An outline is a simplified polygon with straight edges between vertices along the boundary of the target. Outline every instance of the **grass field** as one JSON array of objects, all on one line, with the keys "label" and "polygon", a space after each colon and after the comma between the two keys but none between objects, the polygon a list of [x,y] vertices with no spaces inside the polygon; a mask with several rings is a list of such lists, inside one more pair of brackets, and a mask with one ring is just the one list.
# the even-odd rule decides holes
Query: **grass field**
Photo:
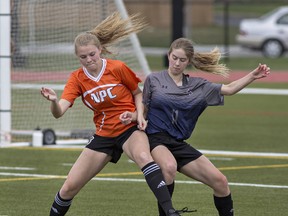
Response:
[{"label": "grass field", "polygon": [[[80,152],[80,149],[56,149],[18,148],[16,149],[1,149],[0,154],[1,162],[0,183],[1,187],[0,206],[0,215],[15,216],[36,216],[47,215],[55,194],[62,184],[67,173]],[[230,181],[235,207],[235,215],[248,216],[272,215],[283,216],[287,215],[287,192],[288,158],[266,157],[208,155],[217,167],[227,176]],[[110,164],[76,196],[68,215],[86,216],[91,215],[99,215],[103,216],[114,215],[129,215],[146,216],[157,215],[155,199],[144,182],[142,176],[137,167],[124,156],[117,165]],[[175,206],[181,208],[185,206],[195,208],[199,211],[190,215],[217,216],[213,206],[211,190],[207,187],[190,180],[178,174],[175,193],[173,198]]]},{"label": "grass field", "polygon": [[[199,121],[194,134],[187,142],[202,150],[209,150],[251,152],[255,155],[243,155],[206,153],[212,162],[227,176],[231,186],[235,207],[235,215],[248,216],[272,215],[283,216],[287,215],[288,186],[287,182],[288,170],[288,146],[287,121],[288,113],[287,96],[273,95],[245,95],[241,94],[226,98],[224,107],[209,107]],[[71,166],[82,149],[76,148],[62,149],[24,147],[20,148],[0,148],[0,216],[34,216],[48,215],[49,209],[55,195],[61,186]],[[72,207],[67,215],[75,215],[79,216],[96,215],[106,216],[111,215],[126,215],[149,216],[158,215],[154,197],[148,188],[138,168],[123,155],[118,165],[110,164],[74,198]],[[207,187],[178,174],[175,193],[173,199],[176,208],[188,207],[197,209],[198,213],[191,213],[185,215],[217,216],[212,199],[212,191]],[[252,87],[285,88],[286,84],[257,84]],[[286,153],[282,156],[260,155],[256,152],[271,153]]]}]

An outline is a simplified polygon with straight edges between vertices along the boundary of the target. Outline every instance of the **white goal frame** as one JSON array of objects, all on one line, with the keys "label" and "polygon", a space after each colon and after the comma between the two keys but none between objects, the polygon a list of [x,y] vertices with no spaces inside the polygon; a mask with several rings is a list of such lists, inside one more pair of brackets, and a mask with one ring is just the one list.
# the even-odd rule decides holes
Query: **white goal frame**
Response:
[{"label": "white goal frame", "polygon": [[[11,138],[14,132],[12,128],[11,105],[12,84],[11,83],[11,68],[10,66],[12,61],[11,58],[11,15],[10,0],[0,0],[0,33],[1,31],[0,40],[0,136],[0,147],[11,146]],[[134,32],[129,38],[134,50],[135,55],[136,55],[138,60],[144,76],[148,75],[151,72],[148,63],[144,54],[137,36]],[[123,0],[114,0],[115,5],[117,9],[120,13],[123,18],[127,18],[128,16]],[[22,131],[22,134],[27,135],[33,135],[33,131]],[[31,30],[33,31],[33,21],[29,25]],[[31,145],[33,140],[31,138],[31,142],[26,144]],[[31,34],[33,37],[33,32]]]},{"label": "white goal frame", "polygon": [[10,7],[10,0],[0,0],[0,33],[1,31],[0,38],[0,146],[8,144],[11,142],[11,95],[11,70],[10,66],[11,62],[10,39],[11,20]]}]

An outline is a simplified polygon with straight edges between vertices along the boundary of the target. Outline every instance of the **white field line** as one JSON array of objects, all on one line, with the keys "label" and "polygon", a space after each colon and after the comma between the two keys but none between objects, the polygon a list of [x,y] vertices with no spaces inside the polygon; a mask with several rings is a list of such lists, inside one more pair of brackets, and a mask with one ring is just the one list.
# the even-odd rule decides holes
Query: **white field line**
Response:
[{"label": "white field line", "polygon": [[282,157],[287,157],[288,159],[288,153],[281,153],[257,152],[246,152],[230,151],[226,151],[208,150],[198,150],[201,152],[206,155],[215,155],[232,156],[244,156],[261,157],[277,157],[281,158]]},{"label": "white field line", "polygon": [[35,170],[35,168],[31,167],[14,167],[0,166],[0,170]]},{"label": "white field line", "polygon": [[245,88],[239,92],[237,93],[240,94],[254,94],[271,95],[288,95],[288,89],[276,89],[260,88]]},{"label": "white field line", "polygon": [[[44,178],[51,179],[55,178],[60,179],[65,179],[66,177],[67,176],[53,175],[34,174],[16,173],[12,173],[0,172],[0,176],[4,176],[23,177]],[[288,189],[288,185],[271,185],[261,184],[241,183],[236,183],[230,182],[229,185],[234,186],[250,187],[267,188],[273,188],[284,189]],[[98,181],[104,181],[123,182],[147,182],[143,179],[121,178],[103,178],[95,177],[91,180]],[[179,184],[202,184],[201,182],[193,181],[186,181],[176,180],[176,183]]]},{"label": "white field line", "polygon": [[214,162],[214,160],[221,161],[232,161],[236,159],[234,158],[229,158],[225,157],[227,158],[223,157],[212,157],[208,156],[209,160],[213,160]]}]

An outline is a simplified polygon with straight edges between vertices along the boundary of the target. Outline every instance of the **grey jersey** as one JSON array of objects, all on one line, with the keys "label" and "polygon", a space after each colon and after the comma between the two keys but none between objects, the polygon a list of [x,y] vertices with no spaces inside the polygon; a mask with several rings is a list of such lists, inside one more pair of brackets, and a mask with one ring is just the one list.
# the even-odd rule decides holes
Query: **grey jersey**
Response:
[{"label": "grey jersey", "polygon": [[143,102],[148,108],[147,118],[148,124],[146,131],[149,134],[160,132],[166,132],[176,139],[183,140],[188,139],[191,135],[195,127],[198,118],[207,106],[222,105],[224,104],[224,98],[221,94],[221,84],[212,83],[202,78],[190,77],[188,75],[184,75],[183,80],[183,86],[177,86],[166,70],[161,72],[150,74],[145,80],[143,92]]}]

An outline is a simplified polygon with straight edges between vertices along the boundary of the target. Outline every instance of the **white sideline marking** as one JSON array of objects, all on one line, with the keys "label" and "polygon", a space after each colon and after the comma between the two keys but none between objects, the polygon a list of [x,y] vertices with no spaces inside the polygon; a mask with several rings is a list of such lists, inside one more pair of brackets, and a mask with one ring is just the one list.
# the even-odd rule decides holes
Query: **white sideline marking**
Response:
[{"label": "white sideline marking", "polygon": [[213,160],[222,161],[231,161],[236,160],[234,158],[230,158],[218,157],[209,157],[208,158],[211,162],[211,160],[215,161]]},{"label": "white sideline marking", "polygon": [[12,173],[0,172],[0,176],[7,176],[22,177],[28,177],[43,178],[66,178],[66,176],[54,175],[49,175],[39,174],[35,174],[19,173]]},{"label": "white sideline marking", "polygon": [[63,166],[67,166],[72,167],[74,163],[62,163]]},{"label": "white sideline marking", "polygon": [[226,151],[208,150],[198,150],[204,154],[212,154],[221,155],[238,156],[257,156],[274,157],[288,157],[288,153],[276,153],[254,152],[246,152],[230,151]]},{"label": "white sideline marking", "polygon": [[0,166],[0,169],[5,170],[35,170],[35,168],[29,167],[14,167]]},{"label": "white sideline marking", "polygon": [[271,95],[288,95],[288,89],[277,89],[261,88],[246,88],[242,89],[239,93],[238,91],[238,94],[254,94]]},{"label": "white sideline marking", "polygon": [[[66,176],[54,175],[34,174],[16,173],[10,173],[0,172],[0,176],[28,177],[43,178],[51,179],[54,178],[58,178],[62,179],[66,178]],[[230,182],[229,185],[234,186],[252,187],[267,188],[271,188],[288,189],[288,185],[269,185],[261,184],[241,183],[236,183]],[[106,181],[125,182],[147,182],[143,179],[121,178],[105,178],[95,177],[91,180],[100,181]],[[201,182],[195,181],[186,181],[176,180],[175,182],[178,184],[202,184]]]}]

